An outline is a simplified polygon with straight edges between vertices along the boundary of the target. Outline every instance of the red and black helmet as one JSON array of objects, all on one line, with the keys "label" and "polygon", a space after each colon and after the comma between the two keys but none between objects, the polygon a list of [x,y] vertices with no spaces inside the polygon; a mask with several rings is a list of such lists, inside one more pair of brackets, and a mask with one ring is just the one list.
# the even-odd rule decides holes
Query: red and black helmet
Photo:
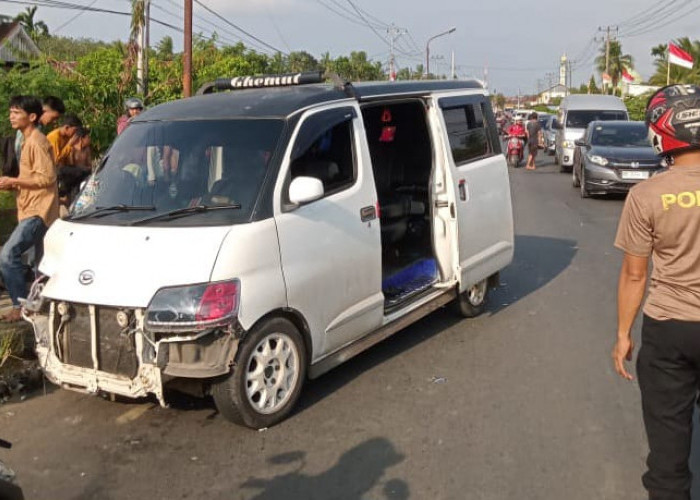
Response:
[{"label": "red and black helmet", "polygon": [[647,104],[645,120],[649,130],[649,138],[654,149],[659,155],[669,155],[690,149],[700,148],[700,86],[676,84],[664,87],[655,92],[650,98]]}]

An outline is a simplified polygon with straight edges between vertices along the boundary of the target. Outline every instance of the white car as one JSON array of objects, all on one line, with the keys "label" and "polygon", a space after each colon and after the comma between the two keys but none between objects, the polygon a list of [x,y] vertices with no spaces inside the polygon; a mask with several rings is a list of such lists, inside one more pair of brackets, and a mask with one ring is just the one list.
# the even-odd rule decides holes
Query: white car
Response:
[{"label": "white car", "polygon": [[34,284],[23,313],[34,326],[40,365],[51,382],[72,390],[112,393],[134,398],[152,394],[165,405],[164,385],[185,382],[212,396],[223,417],[255,429],[279,423],[292,409],[307,377],[316,377],[450,301],[464,316],[474,316],[484,309],[488,292],[513,257],[513,219],[508,175],[487,93],[477,81],[432,81],[321,85],[319,73],[222,79],[203,87],[202,95],[156,106],[136,117],[111,147],[105,161],[87,182],[67,218],[52,225],[45,239],[45,255],[39,267],[44,277]]}]

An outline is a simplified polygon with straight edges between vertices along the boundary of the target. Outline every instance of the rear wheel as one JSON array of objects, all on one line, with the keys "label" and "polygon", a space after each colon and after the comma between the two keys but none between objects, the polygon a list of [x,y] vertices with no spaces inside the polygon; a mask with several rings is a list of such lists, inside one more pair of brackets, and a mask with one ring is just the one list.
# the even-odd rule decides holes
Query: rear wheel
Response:
[{"label": "rear wheel", "polygon": [[212,387],[212,395],[218,410],[227,419],[237,424],[256,429],[272,426],[285,418],[289,413],[299,397],[306,375],[307,356],[302,336],[294,325],[286,319],[274,318],[262,322],[251,330],[240,346],[233,369],[227,376],[214,383]]},{"label": "rear wheel", "polygon": [[512,154],[508,156],[508,165],[511,167],[515,168],[518,166],[519,162],[519,158],[517,154]]},{"label": "rear wheel", "polygon": [[457,297],[454,303],[457,312],[464,317],[470,318],[480,315],[485,309],[487,302],[489,288],[488,287],[488,279],[485,279],[475,284],[463,292],[457,294]]}]

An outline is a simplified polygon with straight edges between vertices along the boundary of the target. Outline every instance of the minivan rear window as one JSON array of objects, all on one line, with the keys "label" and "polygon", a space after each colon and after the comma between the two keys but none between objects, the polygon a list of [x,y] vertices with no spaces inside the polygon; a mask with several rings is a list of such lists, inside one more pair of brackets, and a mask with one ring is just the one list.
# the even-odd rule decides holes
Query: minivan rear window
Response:
[{"label": "minivan rear window", "polygon": [[566,127],[571,128],[586,128],[590,122],[595,121],[626,120],[628,119],[627,113],[623,111],[605,110],[571,110],[567,113],[566,120]]},{"label": "minivan rear window", "polygon": [[[148,223],[154,225],[225,225],[248,221],[256,202],[272,156],[283,130],[284,122],[280,119],[235,119],[231,120],[188,120],[164,122],[137,122],[130,125],[117,139],[107,154],[102,164],[88,181],[71,209],[70,217],[86,222],[98,222],[102,224],[129,224],[141,219],[149,218]],[[200,207],[175,217],[167,217],[169,212]]]}]

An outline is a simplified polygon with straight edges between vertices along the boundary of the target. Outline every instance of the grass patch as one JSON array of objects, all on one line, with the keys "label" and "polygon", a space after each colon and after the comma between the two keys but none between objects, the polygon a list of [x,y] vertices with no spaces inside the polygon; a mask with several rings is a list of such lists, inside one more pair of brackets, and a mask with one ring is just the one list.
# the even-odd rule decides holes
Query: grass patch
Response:
[{"label": "grass patch", "polygon": [[16,207],[15,197],[13,193],[9,191],[0,191],[0,209],[12,209]]},{"label": "grass patch", "polygon": [[21,326],[3,326],[0,330],[0,376],[10,373],[23,363],[21,357],[25,349],[24,337],[26,330],[26,326],[22,324],[18,324]]}]

